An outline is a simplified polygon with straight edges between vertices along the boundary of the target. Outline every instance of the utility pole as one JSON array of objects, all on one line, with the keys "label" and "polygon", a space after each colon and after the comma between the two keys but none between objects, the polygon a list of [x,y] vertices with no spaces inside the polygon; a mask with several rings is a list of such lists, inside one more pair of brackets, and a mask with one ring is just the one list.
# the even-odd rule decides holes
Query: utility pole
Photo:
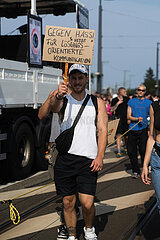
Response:
[{"label": "utility pole", "polygon": [[131,89],[131,78],[135,76],[134,74],[130,74],[129,77],[129,89]]},{"label": "utility pole", "polygon": [[0,18],[0,37],[1,35],[1,16]]},{"label": "utility pole", "polygon": [[156,92],[157,97],[159,94],[159,46],[160,42],[157,42],[157,46],[156,57],[156,86],[155,84]]},{"label": "utility pole", "polygon": [[31,10],[30,10],[32,15],[33,15],[37,16],[36,5],[36,0],[31,0]]},{"label": "utility pole", "polygon": [[[98,29],[98,55],[97,74],[96,72],[97,80],[97,90],[101,95],[102,87],[102,78],[103,74],[102,69],[102,0],[99,0],[99,12]],[[106,1],[114,1],[112,0],[103,0]]]},{"label": "utility pole", "polygon": [[107,63],[108,65],[109,61],[108,60],[104,60],[103,62],[102,60],[102,69],[101,67],[102,72],[101,81],[101,86],[103,90],[104,78],[104,73],[103,75],[104,69],[104,64]]},{"label": "utility pole", "polygon": [[126,73],[130,71],[128,70],[124,70],[124,74],[123,83],[123,87],[126,88]]},{"label": "utility pole", "polygon": [[102,87],[102,7],[101,0],[99,0],[99,14],[98,29],[98,57],[97,61],[98,59],[97,72],[97,90],[101,95]]}]

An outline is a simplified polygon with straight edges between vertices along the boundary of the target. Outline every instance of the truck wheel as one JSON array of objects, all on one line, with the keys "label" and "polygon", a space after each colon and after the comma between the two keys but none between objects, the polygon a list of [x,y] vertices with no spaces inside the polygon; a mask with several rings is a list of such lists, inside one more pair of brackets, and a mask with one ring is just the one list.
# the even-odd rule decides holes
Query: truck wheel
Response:
[{"label": "truck wheel", "polygon": [[40,125],[37,127],[37,131],[38,141],[39,148],[37,148],[36,153],[36,168],[39,170],[47,170],[48,168],[48,164],[46,160],[45,159],[45,153],[48,149],[48,145],[50,136],[51,126],[51,120],[52,120],[51,116],[50,116],[45,119],[40,121]]},{"label": "truck wheel", "polygon": [[34,158],[34,137],[32,131],[30,127],[27,123],[22,123],[16,130],[14,133],[13,138],[12,150],[10,154],[9,152],[9,163],[11,175],[14,179],[18,180],[24,178],[25,178],[31,174]]}]

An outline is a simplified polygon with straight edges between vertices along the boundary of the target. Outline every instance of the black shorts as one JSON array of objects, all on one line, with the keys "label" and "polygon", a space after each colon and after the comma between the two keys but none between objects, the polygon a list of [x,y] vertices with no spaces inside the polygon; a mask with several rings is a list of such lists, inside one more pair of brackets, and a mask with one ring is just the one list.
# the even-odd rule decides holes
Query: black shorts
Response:
[{"label": "black shorts", "polygon": [[76,194],[77,192],[94,196],[96,191],[97,178],[98,174],[97,172],[91,172],[91,170],[90,166],[93,160],[86,157],[69,154],[64,155],[58,154],[54,168],[54,177],[56,188],[57,194],[63,196],[68,196]]},{"label": "black shorts", "polygon": [[121,135],[125,133],[128,129],[128,127],[129,127],[127,123],[120,119],[119,123],[117,128],[116,135],[121,134]]}]

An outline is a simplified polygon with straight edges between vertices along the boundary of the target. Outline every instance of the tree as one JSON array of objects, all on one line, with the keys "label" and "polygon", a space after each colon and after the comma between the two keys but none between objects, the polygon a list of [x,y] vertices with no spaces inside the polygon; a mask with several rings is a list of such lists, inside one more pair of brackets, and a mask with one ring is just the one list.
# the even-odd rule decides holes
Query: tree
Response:
[{"label": "tree", "polygon": [[127,95],[130,96],[130,95],[134,96],[136,92],[136,88],[134,89],[127,89]]},{"label": "tree", "polygon": [[150,67],[146,72],[144,79],[144,84],[149,92],[153,95],[155,94],[155,86],[156,82],[154,74],[152,68]]}]

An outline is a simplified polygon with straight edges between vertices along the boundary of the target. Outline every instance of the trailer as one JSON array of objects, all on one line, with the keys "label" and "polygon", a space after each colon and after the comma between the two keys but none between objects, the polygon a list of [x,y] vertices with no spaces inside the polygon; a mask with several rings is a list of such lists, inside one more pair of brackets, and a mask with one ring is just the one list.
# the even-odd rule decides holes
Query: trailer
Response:
[{"label": "trailer", "polygon": [[[0,54],[0,175],[1,180],[8,180],[12,179],[16,180],[25,178],[31,174],[34,169],[43,170],[47,170],[47,164],[44,157],[45,152],[49,139],[50,133],[51,119],[50,115],[41,121],[38,118],[38,109],[45,101],[50,91],[56,89],[62,78],[62,71],[58,63],[54,65],[50,64],[50,67],[45,61],[41,68],[30,67],[26,61],[27,47],[27,35],[24,34],[20,36],[0,36],[0,43],[1,47]],[[72,0],[60,0],[56,1],[52,0],[47,0],[43,1],[37,0],[26,1],[22,0],[15,0],[14,2],[9,0],[0,1],[0,17],[14,18],[25,15],[30,11],[32,15],[48,14],[63,15],[68,12],[75,12],[77,4],[81,4],[79,2]],[[21,49],[21,44],[24,49]]]}]

